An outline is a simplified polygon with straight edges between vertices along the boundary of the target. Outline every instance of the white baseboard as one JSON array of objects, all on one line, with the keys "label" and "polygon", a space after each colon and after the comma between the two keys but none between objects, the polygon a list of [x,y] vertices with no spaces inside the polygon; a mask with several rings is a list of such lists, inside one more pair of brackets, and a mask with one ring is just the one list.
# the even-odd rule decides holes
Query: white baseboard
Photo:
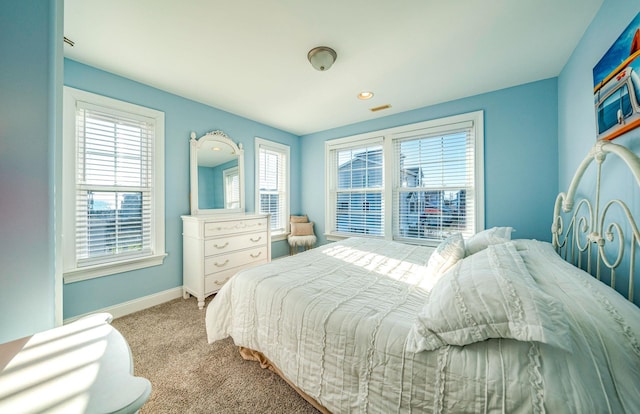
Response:
[{"label": "white baseboard", "polygon": [[139,311],[182,297],[183,293],[182,286],[132,300],[108,307],[96,310],[82,315],[78,315],[64,320],[63,323],[66,324],[88,315],[96,313],[105,312],[110,313],[114,319],[123,316]]}]

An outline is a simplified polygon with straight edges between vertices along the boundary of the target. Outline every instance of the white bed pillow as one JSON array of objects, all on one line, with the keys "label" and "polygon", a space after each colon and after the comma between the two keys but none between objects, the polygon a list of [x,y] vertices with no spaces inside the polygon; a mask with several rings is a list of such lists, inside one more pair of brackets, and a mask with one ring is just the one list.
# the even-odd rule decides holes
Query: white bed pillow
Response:
[{"label": "white bed pillow", "polygon": [[427,270],[431,276],[440,276],[442,275],[459,261],[465,257],[465,247],[464,240],[461,233],[454,233],[440,243],[436,249],[431,255],[427,264]]},{"label": "white bed pillow", "polygon": [[466,256],[476,253],[485,249],[490,245],[498,244],[507,242],[511,240],[512,227],[495,227],[481,231],[465,241]]},{"label": "white bed pillow", "polygon": [[507,338],[523,341],[534,341],[552,345],[565,350],[571,350],[571,344],[564,306],[558,301],[541,290],[527,269],[513,242],[494,245],[462,260],[452,268],[435,284],[408,337],[407,350],[414,352],[425,350],[434,350],[446,345],[462,346],[492,338]]}]

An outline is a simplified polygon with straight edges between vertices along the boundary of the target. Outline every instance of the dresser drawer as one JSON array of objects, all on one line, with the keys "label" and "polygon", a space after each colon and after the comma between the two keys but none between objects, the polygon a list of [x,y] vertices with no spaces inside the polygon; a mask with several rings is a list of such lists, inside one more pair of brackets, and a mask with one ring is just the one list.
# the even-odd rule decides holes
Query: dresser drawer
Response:
[{"label": "dresser drawer", "polygon": [[256,232],[265,231],[267,226],[267,218],[260,218],[258,219],[244,219],[229,221],[223,221],[204,224],[204,236],[205,238],[222,236],[232,234],[236,234],[240,232]]},{"label": "dresser drawer", "polygon": [[216,292],[233,276],[242,270],[250,268],[257,265],[262,264],[268,263],[267,259],[263,259],[257,261],[253,263],[245,264],[235,268],[221,271],[220,272],[208,275],[205,278],[205,292],[207,295]]},{"label": "dresser drawer", "polygon": [[204,288],[206,294],[210,294],[217,291],[234,275],[242,269],[240,268],[238,269],[231,269],[212,274],[205,277],[205,284]]},{"label": "dresser drawer", "polygon": [[231,252],[241,249],[266,245],[267,240],[267,236],[266,232],[254,232],[256,233],[251,233],[234,236],[229,236],[225,238],[204,240],[204,252],[205,256],[209,256]]},{"label": "dresser drawer", "polygon": [[205,258],[204,267],[204,274],[207,275],[233,268],[246,264],[255,262],[266,259],[268,260],[267,255],[267,246],[257,247],[258,248],[249,249],[211,257]]}]

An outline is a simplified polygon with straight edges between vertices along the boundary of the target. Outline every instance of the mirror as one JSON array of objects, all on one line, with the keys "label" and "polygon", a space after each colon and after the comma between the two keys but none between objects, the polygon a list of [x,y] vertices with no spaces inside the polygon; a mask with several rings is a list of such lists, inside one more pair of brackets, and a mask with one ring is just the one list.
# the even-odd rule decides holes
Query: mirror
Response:
[{"label": "mirror", "polygon": [[244,159],[242,145],[236,145],[223,131],[212,131],[196,139],[196,133],[192,131],[190,142],[191,205],[191,215],[221,213],[244,212]]}]

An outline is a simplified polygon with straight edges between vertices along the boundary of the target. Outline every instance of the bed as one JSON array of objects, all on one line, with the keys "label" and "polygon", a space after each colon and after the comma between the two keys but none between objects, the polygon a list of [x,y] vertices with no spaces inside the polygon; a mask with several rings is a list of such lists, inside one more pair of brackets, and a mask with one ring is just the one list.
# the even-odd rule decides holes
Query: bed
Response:
[{"label": "bed", "polygon": [[[622,225],[609,223],[607,217],[632,219],[631,210],[624,202],[601,203],[599,189],[602,161],[613,153],[627,164],[640,185],[640,159],[623,147],[607,142],[598,142],[579,168],[567,193],[559,194],[552,224],[552,243],[511,238],[511,227],[493,227],[465,240],[455,233],[435,248],[369,238],[350,238],[236,274],[207,306],[206,326],[209,343],[231,336],[244,358],[255,359],[279,374],[323,413],[403,413],[407,412],[462,413],[502,412],[507,413],[640,413],[640,309],[633,304],[635,253],[638,248],[638,229],[633,219]],[[597,186],[595,203],[575,199],[579,183],[592,160],[596,165]],[[596,278],[580,268],[589,268]]]}]

